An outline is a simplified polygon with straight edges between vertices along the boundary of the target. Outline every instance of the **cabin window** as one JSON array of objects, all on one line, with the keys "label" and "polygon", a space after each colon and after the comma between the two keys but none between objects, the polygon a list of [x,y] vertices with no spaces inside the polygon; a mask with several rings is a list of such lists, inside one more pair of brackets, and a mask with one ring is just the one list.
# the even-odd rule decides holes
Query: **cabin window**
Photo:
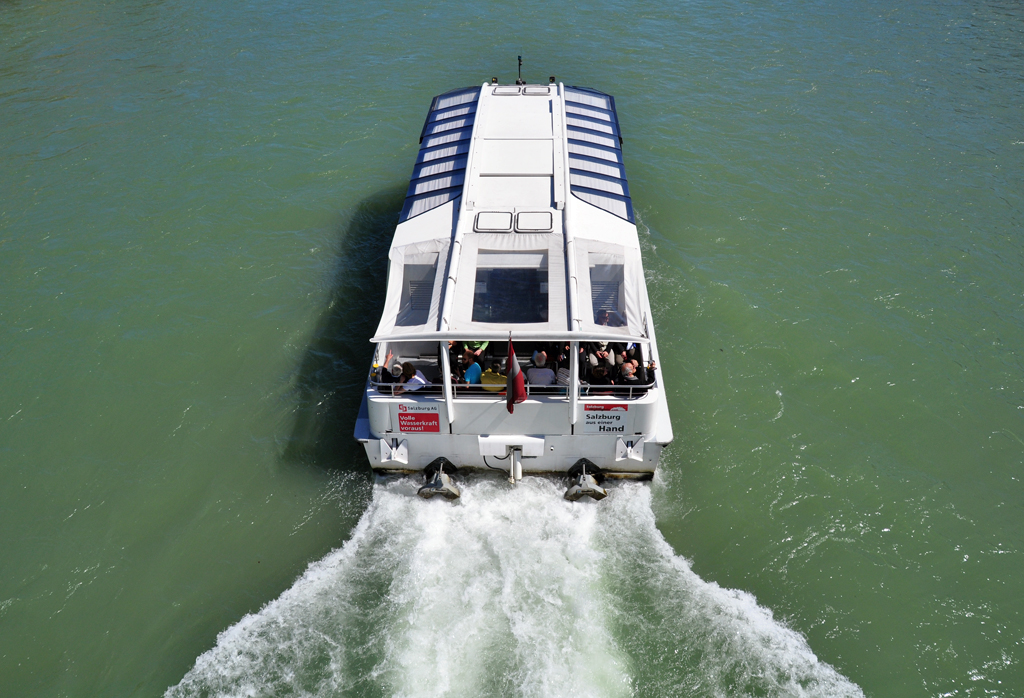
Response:
[{"label": "cabin window", "polygon": [[503,252],[479,251],[477,259],[472,318],[472,322],[497,323],[540,323],[548,321],[548,260],[546,251],[526,252]]},{"label": "cabin window", "polygon": [[438,262],[438,253],[416,255],[418,262],[423,261],[428,263],[407,263],[403,265],[403,275],[401,299],[399,310],[396,320],[396,326],[418,326],[427,323],[429,319],[432,295]]},{"label": "cabin window", "polygon": [[624,257],[621,255],[591,252],[588,256],[589,262],[593,317],[595,324],[616,327],[627,325],[624,301]]}]

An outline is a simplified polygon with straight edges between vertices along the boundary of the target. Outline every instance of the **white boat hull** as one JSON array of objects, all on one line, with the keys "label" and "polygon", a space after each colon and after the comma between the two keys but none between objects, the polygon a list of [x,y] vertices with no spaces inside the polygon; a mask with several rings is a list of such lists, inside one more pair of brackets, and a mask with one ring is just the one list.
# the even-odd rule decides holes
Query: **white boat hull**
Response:
[{"label": "white boat hull", "polygon": [[[600,499],[599,480],[605,477],[651,478],[673,436],[664,386],[655,366],[659,358],[614,99],[596,90],[553,83],[546,85],[485,85],[446,92],[433,100],[421,134],[419,153],[389,255],[387,298],[373,341],[377,346],[355,431],[377,473],[428,472],[423,496],[455,492],[441,469],[502,470],[514,481],[525,475],[572,475],[574,492]],[[526,376],[525,399],[508,408],[505,389],[518,396],[519,388],[505,383]]]}]

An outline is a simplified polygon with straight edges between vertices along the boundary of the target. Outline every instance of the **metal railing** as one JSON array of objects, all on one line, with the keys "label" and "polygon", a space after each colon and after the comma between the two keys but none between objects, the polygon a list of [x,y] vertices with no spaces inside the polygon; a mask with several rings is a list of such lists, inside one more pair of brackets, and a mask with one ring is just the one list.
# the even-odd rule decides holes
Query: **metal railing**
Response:
[{"label": "metal railing", "polygon": [[[580,398],[609,397],[631,400],[645,396],[657,384],[637,385],[591,385],[581,382],[578,393]],[[403,393],[396,394],[395,390],[404,386],[400,383],[383,383],[370,380],[370,385],[382,395],[395,397],[403,395],[410,396],[428,396],[435,397],[443,395],[443,384],[426,384],[415,390],[407,390]],[[500,403],[506,399],[506,389],[501,385],[498,390],[488,389],[480,385],[452,384],[453,397],[460,398],[485,399]],[[528,397],[568,397],[569,388],[565,386],[540,386],[527,384],[525,387]]]},{"label": "metal railing", "polygon": [[387,383],[374,381],[371,379],[369,384],[381,394],[389,396],[414,395],[427,395],[436,396],[443,395],[443,384],[437,384],[429,383],[421,386],[415,390],[407,390],[403,393],[395,394],[396,389],[405,387],[405,383]]},{"label": "metal railing", "polygon": [[[609,397],[631,400],[641,398],[658,385],[656,380],[646,384],[624,385],[591,385],[584,381],[580,382],[577,394],[579,398]],[[456,398],[490,399],[495,402],[505,401],[506,397],[506,386],[502,385],[466,384],[452,383],[452,395]],[[394,397],[404,395],[428,395],[434,397],[444,394],[444,383],[428,383],[414,390],[407,390],[396,395],[396,390],[405,386],[405,383],[380,382],[374,380],[371,374],[370,385],[382,395]],[[527,383],[525,387],[528,396],[569,397],[570,386],[560,385],[531,385]]]},{"label": "metal railing", "polygon": [[[455,397],[491,397],[498,401],[504,401],[506,397],[506,385],[493,385],[489,386],[474,384],[470,385],[453,383],[452,388]],[[526,391],[528,396],[559,396],[566,397],[568,393],[568,386],[560,385],[545,386],[525,384]]]},{"label": "metal railing", "polygon": [[579,396],[583,398],[606,397],[611,397],[627,399],[637,399],[646,395],[650,390],[656,386],[656,381],[648,384],[626,385],[591,385],[581,381],[579,389]]}]

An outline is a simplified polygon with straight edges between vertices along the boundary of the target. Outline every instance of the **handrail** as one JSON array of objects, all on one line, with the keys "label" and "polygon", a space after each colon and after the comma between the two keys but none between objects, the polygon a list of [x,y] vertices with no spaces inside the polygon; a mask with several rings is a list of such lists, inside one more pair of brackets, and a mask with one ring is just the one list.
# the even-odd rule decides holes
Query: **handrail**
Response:
[{"label": "handrail", "polygon": [[[507,399],[504,386],[500,391],[487,390],[485,386],[478,384],[462,384],[452,383],[454,397],[473,398],[495,396],[495,402],[503,402]],[[528,384],[524,385],[528,396],[542,396],[565,397],[570,394],[569,387],[562,385],[532,385]]]},{"label": "handrail", "polygon": [[[577,411],[579,399],[591,399],[603,397],[638,399],[644,397],[649,391],[658,387],[657,380],[653,383],[638,385],[591,385],[580,381],[577,391],[568,386],[558,385],[524,385],[528,397],[546,397],[565,398],[571,407],[570,423],[576,423],[572,418]],[[381,395],[393,397],[428,395],[432,397],[442,396],[448,404],[449,397],[443,384],[433,383],[427,384],[417,389],[396,395],[394,390],[405,384],[377,382],[371,379],[368,384]],[[506,398],[504,389],[499,392],[488,390],[481,385],[472,385],[451,383],[453,404],[448,409],[452,412],[455,398],[492,398],[491,402],[504,402]]]},{"label": "handrail", "polygon": [[383,395],[394,397],[400,397],[404,395],[413,397],[417,395],[427,395],[436,396],[444,394],[443,385],[431,383],[426,384],[415,390],[408,390],[396,396],[394,390],[404,385],[403,383],[388,383],[375,381],[371,379],[368,384]]},{"label": "handrail", "polygon": [[[404,383],[388,383],[375,381],[370,378],[369,385],[383,395],[393,397],[400,397],[404,396],[413,397],[419,395],[444,396],[447,402],[447,396],[444,385],[439,383],[428,383],[415,390],[409,390],[397,395],[393,392]],[[482,385],[451,383],[452,393],[452,398],[481,397],[493,397],[495,402],[504,402],[506,398],[504,387],[500,392],[487,390]],[[527,396],[566,397],[571,394],[568,386],[560,385],[535,385],[525,384]]]},{"label": "handrail", "polygon": [[648,384],[630,385],[593,385],[581,382],[578,395],[582,398],[613,397],[632,399],[637,399],[646,396],[648,392],[657,387],[657,381]]},{"label": "handrail", "polygon": [[439,344],[439,353],[441,357],[444,395],[449,424],[453,424],[455,419],[454,411],[453,390],[453,385],[451,379],[451,374],[450,359],[447,342],[443,341]]}]

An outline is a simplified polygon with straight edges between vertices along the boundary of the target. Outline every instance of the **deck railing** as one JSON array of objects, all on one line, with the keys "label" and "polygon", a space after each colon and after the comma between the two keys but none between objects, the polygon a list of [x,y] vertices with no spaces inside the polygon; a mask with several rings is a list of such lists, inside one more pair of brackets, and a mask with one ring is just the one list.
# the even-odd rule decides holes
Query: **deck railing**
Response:
[{"label": "deck railing", "polygon": [[581,382],[579,389],[579,396],[583,398],[606,397],[613,397],[625,399],[637,399],[646,395],[657,383],[630,385],[591,385]]},{"label": "deck railing", "polygon": [[[581,382],[578,394],[580,398],[610,397],[629,400],[641,398],[657,384],[635,385],[591,385]],[[495,402],[500,402],[506,400],[506,392],[503,386],[496,391],[480,385],[452,384],[454,398],[488,399]],[[405,396],[428,395],[434,397],[443,395],[443,384],[426,384],[413,391],[407,391],[396,395],[395,390],[404,386],[400,383],[384,383],[371,380],[370,385],[382,395],[391,396]],[[525,384],[527,396],[568,397],[568,387],[562,385],[544,386]]]},{"label": "deck railing", "polygon": [[[453,392],[455,397],[494,397],[496,401],[505,401],[507,396],[505,386],[497,386],[491,386],[491,390],[481,385],[453,384]],[[525,384],[526,391],[528,396],[558,396],[567,397],[569,387],[561,385],[545,386]],[[493,390],[494,387],[498,387],[498,390]]]},{"label": "deck railing", "polygon": [[423,395],[439,396],[443,394],[443,385],[430,383],[423,385],[415,390],[407,390],[403,393],[396,394],[395,391],[400,388],[404,388],[406,384],[398,383],[390,383],[376,382],[371,379],[370,385],[382,395],[393,396],[410,395],[408,396]]}]

